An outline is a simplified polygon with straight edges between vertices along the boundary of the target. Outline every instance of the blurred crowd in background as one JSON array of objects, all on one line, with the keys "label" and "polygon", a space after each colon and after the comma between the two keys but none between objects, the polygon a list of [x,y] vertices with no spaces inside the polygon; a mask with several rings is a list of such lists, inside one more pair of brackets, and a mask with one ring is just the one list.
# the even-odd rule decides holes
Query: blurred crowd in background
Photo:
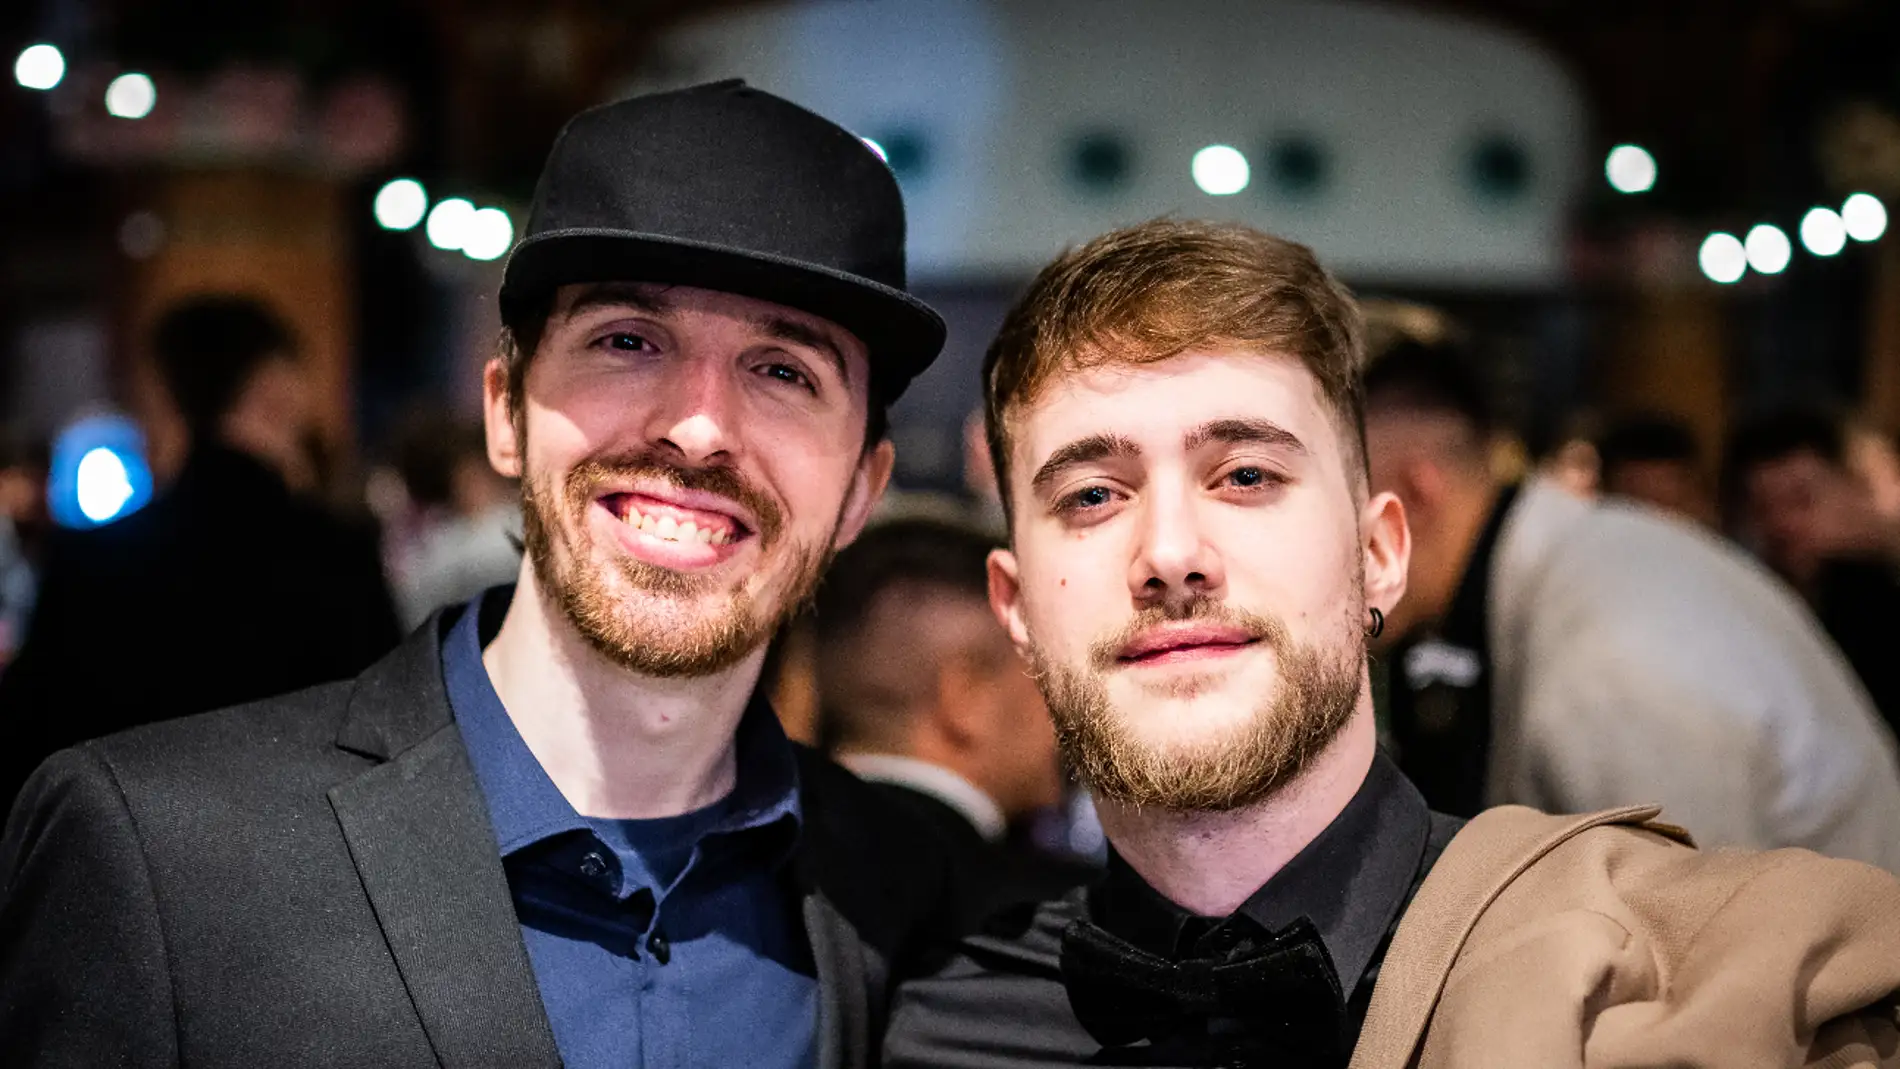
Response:
[{"label": "blurred crowd in background", "polygon": [[[948,355],[893,415],[900,484],[772,656],[773,703],[793,736],[932,797],[984,858],[1060,888],[1103,842],[1061,775],[1039,694],[988,608],[985,556],[1006,536],[975,410],[975,366],[1001,311],[1038,261],[1108,226],[1166,213],[1240,218],[1308,242],[1368,300],[1372,483],[1405,499],[1417,542],[1411,593],[1374,656],[1384,740],[1436,808],[1464,815],[1498,799],[1577,807],[1614,802],[1623,764],[1675,763],[1686,793],[1732,810],[1727,781],[1770,795],[1774,814],[1900,776],[1900,257],[1884,235],[1884,200],[1900,189],[1900,19],[1881,2],[1630,5],[1539,3],[1164,5],[1114,3],[1093,23],[1068,4],[955,3],[338,5],[284,12],[208,3],[173,25],[134,4],[50,0],[18,6],[0,25],[18,60],[0,106],[6,404],[0,410],[0,791],[53,749],[106,732],[352,675],[438,609],[514,579],[521,564],[517,489],[487,464],[478,376],[492,346],[495,267],[518,226],[509,214],[565,114],[638,88],[733,73],[807,103],[877,142],[911,202],[918,289],[952,324]],[[1283,35],[1312,61],[1255,89],[1211,84],[1210,58]],[[1534,512],[1590,544],[1547,565],[1579,580],[1560,590],[1523,558]],[[1816,828],[1747,815],[1713,834],[1759,846],[1813,838]],[[1683,719],[1684,751],[1662,754],[1615,722]],[[1149,65],[1199,88],[1170,95],[1099,85]],[[1660,650],[1702,676],[1592,691],[1583,681],[1645,677]],[[1432,175],[1397,173],[1411,136],[1439,145]],[[1734,736],[1766,737],[1787,758],[1765,773]],[[1518,620],[1510,601],[1519,581],[1557,634]],[[1534,727],[1559,716],[1594,733],[1574,741]],[[1525,677],[1542,671],[1576,703],[1565,710]],[[1107,66],[1102,40],[1120,40],[1137,62]],[[1168,28],[1147,61],[1139,27]]]}]

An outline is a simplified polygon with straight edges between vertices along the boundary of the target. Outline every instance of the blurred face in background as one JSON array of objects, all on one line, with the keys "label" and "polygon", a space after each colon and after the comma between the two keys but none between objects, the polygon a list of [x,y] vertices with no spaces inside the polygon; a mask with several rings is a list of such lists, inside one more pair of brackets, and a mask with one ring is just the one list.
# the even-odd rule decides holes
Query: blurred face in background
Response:
[{"label": "blurred face in background", "polygon": [[957,652],[940,664],[940,693],[944,699],[946,719],[954,719],[969,738],[966,750],[974,766],[970,778],[991,795],[1011,819],[1061,802],[1064,784],[1053,725],[1035,679],[985,604],[960,598],[943,608],[945,627],[954,629]]},{"label": "blurred face in background", "polygon": [[1603,492],[1646,503],[1671,514],[1701,524],[1712,524],[1715,519],[1715,505],[1700,472],[1693,463],[1673,460],[1632,460],[1619,463],[1605,474]]},{"label": "blurred face in background", "polygon": [[868,354],[857,337],[824,319],[775,304],[707,290],[650,285],[593,284],[562,287],[523,381],[522,399],[510,398],[501,362],[490,363],[485,384],[490,455],[499,472],[522,478],[524,531],[533,582],[593,648],[627,669],[654,676],[701,676],[727,669],[758,650],[811,592],[831,552],[856,535],[888,479],[892,456],[888,441],[865,449],[869,388]]},{"label": "blurred face in background", "polygon": [[1889,437],[1868,427],[1858,426],[1850,430],[1847,443],[1847,468],[1866,490],[1872,510],[1882,523],[1891,529],[1900,526],[1900,454]]},{"label": "blurred face in background", "polygon": [[1406,548],[1402,510],[1389,495],[1364,504],[1356,464],[1314,378],[1297,359],[1273,353],[1197,351],[1139,367],[1109,365],[1059,375],[1036,396],[1006,410],[1013,548],[991,556],[991,602],[1037,670],[1066,759],[1084,782],[1105,800],[1184,811],[1232,809],[1263,799],[1303,771],[1350,719],[1366,684],[1365,639],[1369,591],[1387,608],[1403,590]]},{"label": "blurred face in background", "polygon": [[262,361],[232,402],[220,423],[221,440],[275,467],[291,486],[305,490],[312,489],[318,480],[310,445],[315,428],[311,383],[301,363],[287,354]]},{"label": "blurred face in background", "polygon": [[1873,550],[1881,544],[1880,524],[1870,491],[1847,470],[1811,450],[1804,449],[1757,465],[1747,472],[1744,481],[1745,520],[1767,564],[1799,586],[1811,583],[1823,562],[1830,557]]},{"label": "blurred face in background", "polygon": [[[828,636],[819,644],[816,673],[822,702],[834,719],[833,741],[841,754],[897,754],[930,763],[958,774],[985,793],[1011,819],[1060,803],[1064,786],[1053,728],[1035,681],[981,594],[936,582],[905,579],[892,582],[873,597],[856,626]],[[848,555],[836,567],[851,567]]]}]

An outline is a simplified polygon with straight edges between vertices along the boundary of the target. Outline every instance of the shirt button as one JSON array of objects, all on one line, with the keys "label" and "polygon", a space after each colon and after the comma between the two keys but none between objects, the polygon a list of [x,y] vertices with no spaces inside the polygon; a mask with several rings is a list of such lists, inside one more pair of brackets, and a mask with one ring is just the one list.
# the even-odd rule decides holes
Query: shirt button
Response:
[{"label": "shirt button", "polygon": [[590,878],[598,878],[607,872],[608,866],[606,859],[597,851],[589,851],[582,858],[580,864],[580,870],[582,874]]},{"label": "shirt button", "polygon": [[664,966],[670,962],[670,943],[662,933],[656,929],[649,937],[647,941],[647,947],[657,964]]}]

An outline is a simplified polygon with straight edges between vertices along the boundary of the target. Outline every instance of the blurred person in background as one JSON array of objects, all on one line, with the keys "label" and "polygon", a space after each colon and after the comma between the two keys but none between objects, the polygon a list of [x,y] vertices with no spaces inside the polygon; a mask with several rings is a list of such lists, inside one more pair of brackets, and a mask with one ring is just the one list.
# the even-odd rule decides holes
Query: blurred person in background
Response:
[{"label": "blurred person in background", "polygon": [[150,340],[159,376],[191,439],[186,461],[175,483],[146,508],[97,529],[59,533],[49,543],[37,609],[19,657],[0,679],[0,793],[9,804],[27,773],[52,752],[84,739],[352,675],[394,646],[399,633],[372,529],[342,520],[304,493],[315,478],[304,440],[314,421],[294,338],[283,321],[263,303],[248,296],[194,296],[161,313]]},{"label": "blurred person in background", "polygon": [[1542,451],[1536,454],[1536,476],[1546,482],[1583,499],[1595,499],[1602,491],[1602,460],[1596,444],[1602,430],[1600,418],[1594,412],[1580,411],[1568,416],[1559,427],[1556,434],[1542,443]]},{"label": "blurred person in background", "polygon": [[393,554],[392,568],[404,629],[413,628],[441,607],[462,603],[489,587],[508,582],[518,573],[521,557],[519,495],[513,482],[498,475],[488,461],[482,427],[440,417],[416,419],[404,429],[397,447],[397,466],[412,509],[417,513],[414,527]]},{"label": "blurred person in background", "polygon": [[1690,522],[1712,527],[1716,520],[1715,504],[1702,469],[1700,452],[1692,428],[1680,418],[1660,413],[1630,413],[1611,419],[1596,438],[1601,493],[1628,500],[1642,502]]},{"label": "blurred person in background", "polygon": [[1516,485],[1500,479],[1487,460],[1499,428],[1485,384],[1459,344],[1402,341],[1376,357],[1367,374],[1367,437],[1373,490],[1397,494],[1405,505],[1414,541],[1408,595],[1390,614],[1392,728],[1404,767],[1436,807],[1464,816],[1485,805],[1518,803],[1564,813],[1653,800],[1707,845],[1799,846],[1900,871],[1900,762],[1893,739],[1841,656],[1797,598],[1726,541],[1625,505],[1593,504],[1533,479]]},{"label": "blurred person in background", "polygon": [[[49,522],[46,500],[49,454],[45,441],[31,441],[19,435],[0,434],[0,673],[4,672],[24,640],[38,590],[38,556]],[[0,801],[1,813],[6,802]]]},{"label": "blurred person in background", "polygon": [[1010,842],[1011,827],[1063,801],[1064,793],[1054,730],[1034,680],[988,607],[987,557],[998,543],[971,530],[927,519],[906,519],[875,526],[836,559],[819,591],[815,614],[823,735],[838,762],[926,816],[954,847],[962,868],[979,876],[980,893],[971,895],[964,918],[969,928],[1003,905],[1058,895],[1093,871]]},{"label": "blurred person in background", "polygon": [[1838,416],[1817,408],[1794,408],[1765,413],[1743,422],[1733,431],[1725,451],[1723,481],[1733,533],[1805,597],[1824,628],[1846,656],[1896,734],[1900,734],[1900,563],[1893,520],[1885,514],[1884,467],[1877,447]]}]

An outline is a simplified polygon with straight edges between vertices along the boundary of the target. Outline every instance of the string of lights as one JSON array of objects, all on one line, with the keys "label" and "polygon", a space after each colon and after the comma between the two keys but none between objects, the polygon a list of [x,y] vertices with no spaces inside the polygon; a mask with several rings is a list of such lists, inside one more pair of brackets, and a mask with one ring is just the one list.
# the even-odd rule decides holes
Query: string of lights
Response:
[{"label": "string of lights", "polygon": [[[1725,286],[1739,282],[1751,270],[1771,277],[1787,269],[1793,258],[1793,245],[1784,229],[1766,221],[1750,228],[1743,237],[1727,231],[1709,232],[1698,249],[1698,263],[1705,277]],[[1827,206],[1814,206],[1803,215],[1797,231],[1802,246],[1815,257],[1828,258],[1842,253],[1849,239],[1863,243],[1877,242],[1887,230],[1887,213],[1882,201],[1871,193],[1857,192],[1847,197],[1838,210]],[[1651,191],[1656,183],[1660,169],[1652,153],[1638,145],[1625,143],[1612,148],[1605,159],[1605,175],[1611,187],[1621,194],[1638,195]]]}]

